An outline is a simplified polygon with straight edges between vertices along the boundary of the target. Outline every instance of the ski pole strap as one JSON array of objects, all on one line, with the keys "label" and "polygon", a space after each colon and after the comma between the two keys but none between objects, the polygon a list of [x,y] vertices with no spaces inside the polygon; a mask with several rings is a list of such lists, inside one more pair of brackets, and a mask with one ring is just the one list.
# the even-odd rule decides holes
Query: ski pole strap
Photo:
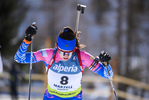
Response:
[{"label": "ski pole strap", "polygon": [[99,57],[96,57],[92,63],[89,67],[90,70],[93,70],[98,63],[99,61]]},{"label": "ski pole strap", "polygon": [[83,67],[80,54],[80,50],[78,49],[76,49],[76,50],[78,57],[79,62],[82,72],[83,74],[84,72]]}]

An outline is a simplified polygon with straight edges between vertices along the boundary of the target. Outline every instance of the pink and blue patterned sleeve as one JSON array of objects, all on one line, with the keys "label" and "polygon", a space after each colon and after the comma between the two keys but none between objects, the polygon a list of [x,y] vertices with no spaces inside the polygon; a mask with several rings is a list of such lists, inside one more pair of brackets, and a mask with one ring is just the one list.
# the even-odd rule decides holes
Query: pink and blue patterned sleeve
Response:
[{"label": "pink and blue patterned sleeve", "polygon": [[[95,58],[91,55],[88,53],[84,51],[81,51],[80,54],[81,54],[81,58],[83,66],[83,68],[87,67],[92,71],[95,73],[96,73],[102,77],[107,78],[109,78],[108,72],[105,66],[103,66],[103,64],[99,62],[95,67],[91,67],[92,64]],[[110,74],[111,78],[113,76],[113,72],[111,67],[109,64],[108,67]]]},{"label": "pink and blue patterned sleeve", "polygon": [[[19,48],[15,55],[14,60],[19,63],[30,63],[31,55],[31,53],[29,52],[27,52],[27,47],[28,49],[29,44],[28,44],[23,41],[23,42]],[[52,57],[53,51],[53,49],[46,49],[48,50],[44,49],[42,50],[38,50],[40,51],[33,52],[32,61],[34,63],[41,61],[43,61],[47,67],[47,64],[48,66],[49,61]]]}]

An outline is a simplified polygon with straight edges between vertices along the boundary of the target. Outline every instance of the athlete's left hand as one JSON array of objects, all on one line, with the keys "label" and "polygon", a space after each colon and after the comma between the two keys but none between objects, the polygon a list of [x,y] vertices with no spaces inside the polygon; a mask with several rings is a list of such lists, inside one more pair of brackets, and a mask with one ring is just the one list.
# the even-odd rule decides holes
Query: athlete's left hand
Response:
[{"label": "athlete's left hand", "polygon": [[99,58],[101,62],[105,62],[109,63],[110,59],[111,61],[111,56],[106,52],[105,51],[101,51],[100,56],[99,54]]}]

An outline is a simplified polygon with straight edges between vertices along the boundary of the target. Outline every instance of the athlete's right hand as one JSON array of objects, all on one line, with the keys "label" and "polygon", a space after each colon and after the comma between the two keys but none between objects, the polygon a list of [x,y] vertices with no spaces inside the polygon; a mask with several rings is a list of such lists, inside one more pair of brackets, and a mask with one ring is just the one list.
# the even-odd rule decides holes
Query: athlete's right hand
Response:
[{"label": "athlete's right hand", "polygon": [[27,28],[25,32],[26,33],[25,38],[27,41],[32,41],[32,39],[35,35],[37,31],[37,29],[36,22],[33,22],[32,25]]}]

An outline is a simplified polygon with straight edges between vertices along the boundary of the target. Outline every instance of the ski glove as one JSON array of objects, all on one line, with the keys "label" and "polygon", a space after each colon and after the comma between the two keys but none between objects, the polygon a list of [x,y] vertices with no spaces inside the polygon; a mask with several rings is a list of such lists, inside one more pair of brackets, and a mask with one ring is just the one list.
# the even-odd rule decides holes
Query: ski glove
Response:
[{"label": "ski glove", "polygon": [[103,62],[107,62],[107,63],[111,60],[111,56],[108,54],[106,53],[108,52],[101,51],[100,55],[99,56],[100,61]]},{"label": "ski glove", "polygon": [[28,41],[32,41],[32,37],[36,34],[37,30],[37,26],[34,24],[30,26],[26,29],[25,34],[26,32],[25,39]]}]

